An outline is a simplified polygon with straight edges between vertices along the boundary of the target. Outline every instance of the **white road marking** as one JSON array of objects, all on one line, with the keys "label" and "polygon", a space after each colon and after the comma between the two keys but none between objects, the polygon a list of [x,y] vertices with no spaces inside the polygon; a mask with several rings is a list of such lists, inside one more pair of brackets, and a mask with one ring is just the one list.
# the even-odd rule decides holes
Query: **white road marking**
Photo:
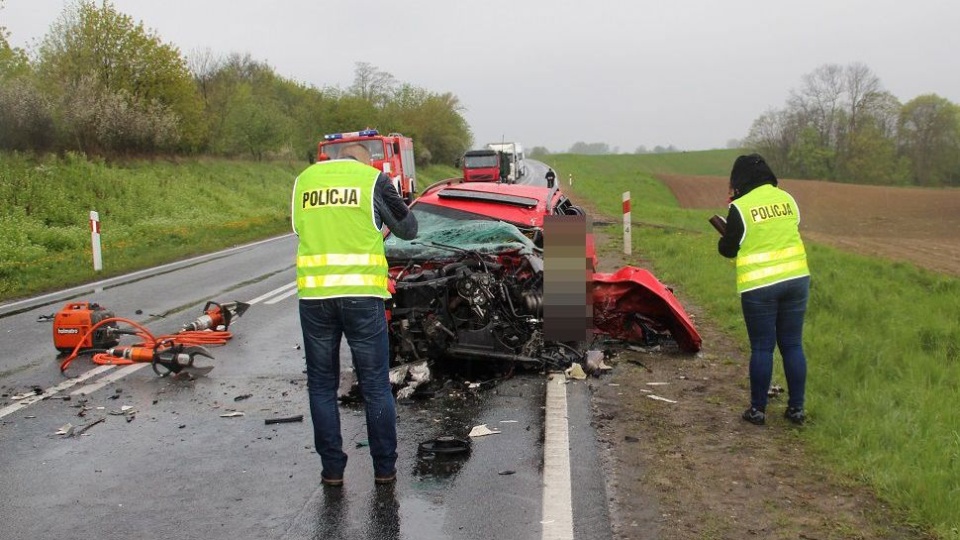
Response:
[{"label": "white road marking", "polygon": [[569,435],[565,376],[561,373],[551,374],[547,384],[545,411],[545,425],[542,524],[542,539],[547,540],[573,540],[572,497],[571,472],[569,450]]},{"label": "white road marking", "polygon": [[119,369],[115,372],[100,379],[95,383],[82,387],[71,392],[71,395],[88,395],[110,383],[116,381],[149,365],[148,363],[142,362],[125,366]]},{"label": "white road marking", "polygon": [[270,305],[275,304],[288,297],[295,295],[299,291],[295,288],[296,284],[294,282],[294,288],[291,290],[281,295],[267,301],[264,303]]},{"label": "white road marking", "polygon": [[116,366],[110,365],[101,365],[82,374],[77,377],[66,380],[57,385],[50,387],[41,394],[23,399],[0,410],[0,418],[2,418],[46,398],[54,395],[61,391],[76,385],[90,378],[99,374],[113,369]]},{"label": "white road marking", "polygon": [[288,289],[296,287],[296,281],[282,286],[278,288],[268,292],[258,297],[247,302],[247,303],[252,305],[260,302],[266,299],[271,297],[282,293]]}]

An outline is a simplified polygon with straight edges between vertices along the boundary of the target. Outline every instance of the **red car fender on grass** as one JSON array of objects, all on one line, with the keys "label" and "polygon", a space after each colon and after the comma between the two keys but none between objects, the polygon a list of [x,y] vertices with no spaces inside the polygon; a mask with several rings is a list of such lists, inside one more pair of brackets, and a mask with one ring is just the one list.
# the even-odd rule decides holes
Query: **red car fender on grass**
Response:
[{"label": "red car fender on grass", "polygon": [[[703,341],[689,317],[671,290],[661,283],[651,272],[627,265],[614,273],[593,273],[593,301],[595,330],[615,338],[642,343],[646,337],[640,322],[654,327],[658,320],[663,324],[677,342],[680,349],[686,352],[698,352]],[[659,331],[664,328],[652,328]]]}]

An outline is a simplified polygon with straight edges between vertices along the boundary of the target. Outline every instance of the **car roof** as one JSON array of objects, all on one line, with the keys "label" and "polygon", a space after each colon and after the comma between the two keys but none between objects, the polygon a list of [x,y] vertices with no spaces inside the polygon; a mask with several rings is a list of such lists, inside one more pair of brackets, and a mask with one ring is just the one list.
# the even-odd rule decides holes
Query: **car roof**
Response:
[{"label": "car roof", "polygon": [[450,179],[427,188],[417,199],[416,204],[430,204],[452,208],[492,217],[524,226],[543,226],[543,216],[552,214],[554,201],[559,197],[559,189],[542,186],[488,182],[477,182],[465,183],[457,179]]}]

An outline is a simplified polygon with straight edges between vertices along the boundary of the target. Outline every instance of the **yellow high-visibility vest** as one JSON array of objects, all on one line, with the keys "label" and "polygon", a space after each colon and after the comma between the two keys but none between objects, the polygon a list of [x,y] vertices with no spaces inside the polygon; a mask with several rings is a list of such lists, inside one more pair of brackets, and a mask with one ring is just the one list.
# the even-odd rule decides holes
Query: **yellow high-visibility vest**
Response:
[{"label": "yellow high-visibility vest", "polygon": [[384,253],[382,234],[375,222],[373,203],[375,184],[380,171],[370,166],[351,160],[335,160],[316,163],[301,173],[294,185],[292,204],[292,225],[299,238],[297,257],[297,275],[298,297],[302,299],[317,299],[356,296],[390,297],[387,286],[388,265]]},{"label": "yellow high-visibility vest", "polygon": [[805,249],[798,230],[799,212],[794,198],[786,192],[768,184],[758,187],[730,203],[737,208],[744,221],[744,233],[736,260],[738,293],[809,275]]}]

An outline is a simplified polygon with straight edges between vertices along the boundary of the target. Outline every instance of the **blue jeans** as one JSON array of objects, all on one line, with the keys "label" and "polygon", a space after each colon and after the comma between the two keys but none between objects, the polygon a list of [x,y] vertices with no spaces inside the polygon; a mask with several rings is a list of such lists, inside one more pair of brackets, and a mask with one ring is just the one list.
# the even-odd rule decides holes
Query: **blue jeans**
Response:
[{"label": "blue jeans", "polygon": [[348,457],[343,451],[337,395],[340,381],[340,363],[339,352],[341,339],[344,335],[351,349],[353,365],[364,401],[368,440],[375,476],[388,476],[394,473],[397,456],[396,410],[389,377],[389,347],[384,304],[383,299],[374,297],[344,297],[318,300],[310,299],[298,301],[307,367],[307,381],[316,450],[322,461],[324,478],[342,478]]},{"label": "blue jeans", "polygon": [[772,376],[774,346],[778,347],[782,356],[789,397],[788,407],[803,408],[807,366],[802,344],[802,332],[809,292],[810,276],[805,276],[741,293],[742,309],[751,346],[750,370],[751,405],[761,411],[765,410]]}]

